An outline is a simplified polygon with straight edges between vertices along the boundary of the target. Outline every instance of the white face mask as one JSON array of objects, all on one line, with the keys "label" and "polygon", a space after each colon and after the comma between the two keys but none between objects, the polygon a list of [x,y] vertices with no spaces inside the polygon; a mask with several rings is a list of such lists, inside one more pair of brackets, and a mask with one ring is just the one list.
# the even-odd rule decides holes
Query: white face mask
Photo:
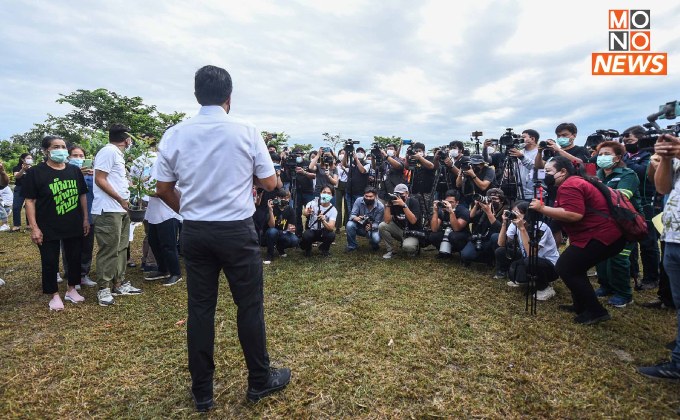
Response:
[{"label": "white face mask", "polygon": [[365,156],[365,154],[361,152],[357,152],[359,153],[356,153],[357,158],[359,159],[363,159]]},{"label": "white face mask", "polygon": [[27,158],[26,160],[25,158],[25,163],[29,165],[32,165],[33,163],[33,159],[31,158]]},{"label": "white face mask", "polygon": [[449,156],[452,158],[456,158],[459,154],[458,149],[453,149],[449,151]]},{"label": "white face mask", "polygon": [[345,154],[343,153],[338,155],[339,160],[342,160],[340,161],[344,160]]},{"label": "white face mask", "polygon": [[488,147],[487,148],[487,154],[490,154],[495,153],[495,148],[491,146],[490,146]]},{"label": "white face mask", "polygon": [[388,157],[393,157],[395,155],[395,151],[393,150],[387,150],[387,152],[386,152]]}]

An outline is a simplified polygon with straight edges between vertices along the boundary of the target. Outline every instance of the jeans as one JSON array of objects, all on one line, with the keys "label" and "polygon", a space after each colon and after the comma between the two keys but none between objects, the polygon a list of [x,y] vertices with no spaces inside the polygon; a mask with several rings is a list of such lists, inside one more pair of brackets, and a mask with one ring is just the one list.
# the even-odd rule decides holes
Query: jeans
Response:
[{"label": "jeans", "polygon": [[[65,259],[64,261],[76,267],[80,266],[80,260],[82,241],[82,237],[74,237],[61,240],[44,241],[43,244],[38,247],[40,252],[42,271],[42,289],[44,294],[53,294],[58,292],[57,276],[59,264],[60,244],[63,244]],[[81,280],[79,272],[75,271],[68,274],[68,285],[71,286],[79,285]]]},{"label": "jeans", "polygon": [[345,199],[349,208],[349,210],[350,214],[354,204],[354,203],[358,198],[363,197],[363,193],[362,195],[351,195],[348,191],[345,195]]},{"label": "jeans", "polygon": [[628,299],[632,299],[632,290],[630,282],[630,254],[634,244],[628,241],[621,252],[603,261],[599,262],[596,266],[598,281],[602,288],[615,295]]},{"label": "jeans", "polygon": [[153,252],[159,272],[168,273],[174,276],[180,276],[181,272],[177,247],[177,239],[179,222],[176,218],[171,218],[159,224],[153,224],[149,223],[149,244]]},{"label": "jeans", "polygon": [[215,315],[219,287],[220,271],[224,272],[228,282],[233,300],[237,307],[237,327],[239,340],[248,369],[248,385],[259,388],[263,386],[269,375],[269,356],[267,352],[263,297],[263,274],[260,250],[252,219],[239,221],[219,222],[183,221],[181,240],[187,278],[188,309],[187,332],[188,363],[192,381],[192,392],[197,401],[204,401],[213,398]]},{"label": "jeans", "polygon": [[[13,217],[13,227],[21,227],[21,211],[23,207],[24,203],[24,198],[22,194],[22,186],[15,186],[13,193],[14,194],[13,201],[12,209]],[[26,224],[28,225],[28,220]]]},{"label": "jeans", "polygon": [[474,243],[470,241],[467,243],[460,253],[461,259],[464,263],[467,263],[485,258],[493,257],[497,244],[499,233],[495,233],[490,235],[489,239],[481,242],[481,250],[477,250]]},{"label": "jeans", "polygon": [[278,249],[280,254],[285,253],[285,248],[297,248],[300,239],[293,233],[289,231],[283,231],[276,228],[268,228],[266,232],[266,243],[268,256],[273,256],[275,247]]},{"label": "jeans", "polygon": [[379,248],[380,240],[380,234],[378,229],[373,229],[370,233],[365,230],[365,228],[354,221],[349,221],[346,226],[347,242],[347,249],[356,249],[358,245],[356,241],[356,236],[368,237],[369,242],[373,250],[377,250]]},{"label": "jeans", "polygon": [[8,220],[9,215],[12,211],[12,206],[0,206],[0,221],[4,224],[6,224]]},{"label": "jeans", "polygon": [[301,237],[304,231],[302,221],[302,210],[305,205],[315,199],[314,193],[305,194],[298,191],[295,205],[296,223],[296,236]]},{"label": "jeans", "polygon": [[670,285],[676,310],[676,317],[677,321],[676,344],[671,357],[672,361],[680,365],[680,244],[667,242],[666,241],[665,245],[663,266],[670,280]]}]

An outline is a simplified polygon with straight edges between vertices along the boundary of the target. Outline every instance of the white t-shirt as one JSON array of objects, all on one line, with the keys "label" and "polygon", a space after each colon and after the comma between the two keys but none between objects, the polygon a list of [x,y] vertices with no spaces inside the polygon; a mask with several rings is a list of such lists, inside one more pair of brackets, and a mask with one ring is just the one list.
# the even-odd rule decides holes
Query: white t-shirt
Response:
[{"label": "white t-shirt", "polygon": [[519,166],[519,170],[522,182],[522,185],[524,193],[524,198],[528,200],[534,198],[534,190],[533,190],[535,159],[539,149],[537,147],[532,150],[523,150],[524,157]]},{"label": "white t-shirt", "polygon": [[147,210],[145,214],[145,218],[149,223],[154,224],[159,224],[173,218],[182,221],[182,217],[176,213],[159,198],[155,197],[149,197]]},{"label": "white t-shirt", "polygon": [[261,179],[269,177],[275,174],[274,166],[265,143],[256,128],[252,125],[238,120],[230,116],[219,106],[203,106],[195,116],[168,129],[159,144],[157,159],[152,171],[152,176],[161,182],[177,182],[177,188],[182,191],[180,202],[180,215],[187,221],[237,221],[251,218],[255,210],[252,193],[253,176]]},{"label": "white t-shirt", "polygon": [[669,195],[663,211],[662,219],[663,231],[660,239],[663,241],[673,243],[680,243],[680,221],[679,217],[680,213],[680,159],[674,158],[672,162],[672,189]]},{"label": "white t-shirt", "polygon": [[[543,234],[539,242],[538,257],[549,260],[554,266],[559,258],[559,252],[554,238],[552,232],[546,224],[540,221],[539,228]],[[518,237],[518,242],[521,248],[523,254],[526,258],[528,256],[527,252],[524,248],[523,243],[519,239],[516,226],[511,222],[507,228],[506,235],[507,238],[513,238]]]},{"label": "white t-shirt", "polygon": [[[108,173],[107,180],[120,197],[126,200],[130,198],[129,185],[123,152],[116,146],[109,143],[100,150],[95,157],[94,166],[94,174],[96,180],[96,172],[100,171]],[[120,204],[100,188],[94,181],[93,192],[92,214],[100,215],[103,212],[115,212],[124,213],[125,211]]]},{"label": "white t-shirt", "polygon": [[0,190],[0,200],[2,204],[2,206],[7,207],[9,207],[13,205],[13,193],[12,189],[8,186],[6,186],[6,187]]},{"label": "white t-shirt", "polygon": [[[312,230],[319,230],[317,222],[317,216],[319,212],[319,207],[317,198],[316,199],[306,204],[305,208],[312,208],[312,215],[308,216],[309,223],[308,224]],[[326,220],[329,222],[331,221],[335,221],[337,217],[337,210],[332,204],[328,207],[321,206],[321,214],[325,213]],[[323,225],[321,225],[321,229],[324,229]]]}]

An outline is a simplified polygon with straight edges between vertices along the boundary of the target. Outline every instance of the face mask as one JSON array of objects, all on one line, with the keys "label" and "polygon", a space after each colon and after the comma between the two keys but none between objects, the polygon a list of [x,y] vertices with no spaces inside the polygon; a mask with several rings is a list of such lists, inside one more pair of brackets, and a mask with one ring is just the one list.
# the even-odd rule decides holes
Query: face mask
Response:
[{"label": "face mask", "polygon": [[365,204],[369,207],[375,204],[375,200],[364,199]]},{"label": "face mask", "polygon": [[130,151],[132,147],[132,143],[131,143],[125,147],[125,151],[128,152]]},{"label": "face mask", "polygon": [[495,148],[490,146],[491,147],[487,147],[487,154],[491,154],[495,153]]},{"label": "face mask", "polygon": [[393,150],[387,150],[387,152],[386,152],[388,157],[393,157],[395,155],[395,151]]},{"label": "face mask", "polygon": [[340,161],[344,160],[345,155],[343,154],[339,154],[338,157]]},{"label": "face mask", "polygon": [[70,158],[68,163],[75,166],[81,169],[84,159],[78,158],[72,158],[71,160]]},{"label": "face mask", "polygon": [[570,142],[570,139],[565,137],[560,137],[556,139],[556,143],[561,147],[565,147],[569,146]]},{"label": "face mask", "polygon": [[555,178],[553,174],[547,174],[546,172],[544,180],[545,184],[549,187],[551,187],[555,185]]},{"label": "face mask", "polygon": [[424,156],[424,152],[417,152],[416,155],[421,157]]},{"label": "face mask", "polygon": [[632,143],[634,144],[625,144],[625,148],[627,152],[633,154],[637,152],[638,152],[639,148],[637,143]]},{"label": "face mask", "polygon": [[365,156],[365,154],[360,152],[356,153],[357,158],[359,159],[363,159]]},{"label": "face mask", "polygon": [[601,156],[597,156],[597,166],[600,168],[606,169],[610,168],[615,165],[616,162],[613,161],[613,156],[609,155],[603,155]]},{"label": "face mask", "polygon": [[450,149],[449,155],[451,158],[455,158],[458,157],[459,153],[460,152],[456,149],[452,149],[451,151]]},{"label": "face mask", "polygon": [[68,156],[68,151],[64,149],[56,149],[58,150],[54,150],[50,151],[50,159],[55,162],[58,163],[62,163],[66,161]]},{"label": "face mask", "polygon": [[331,201],[332,197],[331,195],[326,193],[322,193],[321,195],[320,193],[320,198],[322,203],[328,203]]},{"label": "face mask", "polygon": [[33,159],[29,158],[27,159],[25,159],[25,164],[32,165],[33,163]]},{"label": "face mask", "polygon": [[296,163],[298,163],[298,164],[303,162],[303,158],[298,156],[297,158],[296,156]]}]

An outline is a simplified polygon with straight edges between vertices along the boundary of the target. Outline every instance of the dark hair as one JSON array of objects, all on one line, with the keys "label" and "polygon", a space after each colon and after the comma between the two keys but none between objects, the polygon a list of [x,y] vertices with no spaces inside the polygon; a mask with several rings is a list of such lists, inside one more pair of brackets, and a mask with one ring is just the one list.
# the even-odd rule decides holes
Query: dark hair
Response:
[{"label": "dark hair", "polygon": [[109,142],[114,143],[119,143],[124,141],[131,137],[129,133],[129,128],[123,124],[115,123],[110,126],[109,131]]},{"label": "dark hair", "polygon": [[280,188],[276,190],[276,196],[280,198],[284,198],[288,196],[290,193],[287,189],[283,188]]},{"label": "dark hair", "polygon": [[323,190],[328,188],[329,190],[330,188],[330,194],[333,195],[335,190],[334,190],[333,186],[329,185],[324,186],[321,190],[322,193],[323,191]]},{"label": "dark hair", "polygon": [[387,148],[391,147],[395,149],[396,150],[398,148],[396,144],[392,143],[388,144],[387,143],[386,148]]},{"label": "dark hair", "polygon": [[425,146],[424,144],[420,142],[417,142],[413,144],[412,149],[413,150],[419,149],[425,151]]},{"label": "dark hair", "polygon": [[277,152],[278,150],[278,148],[276,144],[274,143],[269,143],[268,145],[267,143],[267,148],[274,148]]},{"label": "dark hair", "polygon": [[623,157],[626,153],[626,149],[625,149],[624,145],[616,141],[606,141],[597,145],[596,150],[599,154],[600,149],[605,147],[612,148],[616,156],[620,157],[619,163],[618,161],[617,166],[622,167],[626,165],[623,161]]},{"label": "dark hair", "polygon": [[525,201],[520,201],[516,203],[514,207],[518,209],[522,214],[526,215],[528,211],[529,206],[529,202]]},{"label": "dark hair", "polygon": [[456,201],[460,201],[460,193],[458,190],[454,189],[451,189],[446,191],[444,197],[452,197],[456,199]]},{"label": "dark hair", "polygon": [[25,161],[24,161],[27,156],[32,156],[32,154],[30,153],[22,153],[20,156],[19,160],[21,163],[25,163]]},{"label": "dark hair", "polygon": [[577,133],[577,128],[575,124],[571,123],[562,123],[557,126],[555,130],[555,134],[557,135],[560,131],[565,130],[569,131],[571,134],[576,135]]},{"label": "dark hair", "polygon": [[59,136],[52,135],[48,135],[43,138],[41,145],[42,148],[46,150],[47,149],[51,146],[53,141],[57,139],[63,140],[63,138]]},{"label": "dark hair", "polygon": [[645,130],[642,126],[638,125],[635,125],[623,131],[622,136],[622,137],[626,137],[628,134],[632,134],[638,139],[639,139],[644,136],[645,132]]},{"label": "dark hair", "polygon": [[461,141],[452,141],[449,143],[449,147],[452,148],[456,148],[462,152],[464,149],[464,143]]},{"label": "dark hair", "polygon": [[195,74],[195,96],[199,104],[204,106],[213,105],[222,105],[230,98],[232,91],[232,81],[228,72],[224,69],[212,65],[208,65],[199,69]]},{"label": "dark hair", "polygon": [[86,153],[85,149],[77,144],[70,144],[68,148],[69,155],[73,152],[71,151],[78,149],[82,151],[85,156],[86,154]]},{"label": "dark hair", "polygon": [[598,178],[586,175],[584,165],[579,163],[577,168],[568,158],[561,156],[556,156],[548,162],[552,163],[557,171],[561,171],[563,168],[567,170],[568,177],[576,175],[581,177],[600,191],[606,199],[610,209],[612,208],[611,197],[608,187],[601,182]]},{"label": "dark hair", "polygon": [[539,133],[536,130],[532,129],[527,129],[523,131],[522,134],[526,133],[528,136],[534,138],[537,143],[540,137]]},{"label": "dark hair", "polygon": [[369,193],[371,193],[377,196],[378,194],[378,192],[376,188],[371,186],[367,186],[364,191],[364,194]]}]

